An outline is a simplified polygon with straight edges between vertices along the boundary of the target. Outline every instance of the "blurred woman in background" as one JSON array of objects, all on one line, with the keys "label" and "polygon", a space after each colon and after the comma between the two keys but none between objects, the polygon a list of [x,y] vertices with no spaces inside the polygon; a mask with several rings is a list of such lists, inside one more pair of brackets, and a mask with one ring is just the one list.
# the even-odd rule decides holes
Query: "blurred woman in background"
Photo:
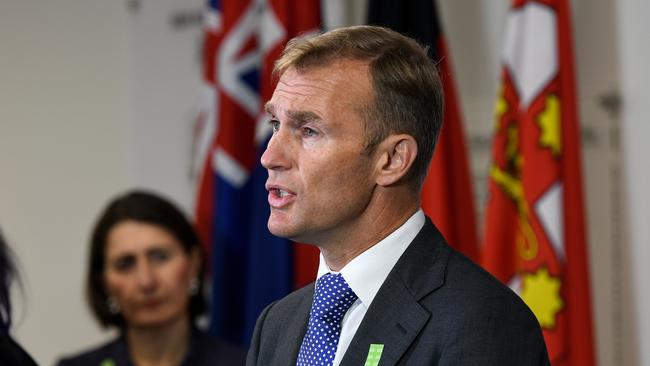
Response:
[{"label": "blurred woman in background", "polygon": [[17,275],[17,271],[12,259],[11,252],[0,231],[0,365],[5,366],[35,366],[36,364],[32,358],[10,337],[9,330],[11,326],[12,308],[10,298],[11,285]]},{"label": "blurred woman in background", "polygon": [[110,203],[100,217],[92,234],[87,282],[87,295],[90,306],[99,323],[105,327],[118,327],[119,338],[97,348],[59,362],[60,366],[88,365],[109,366],[138,366],[159,365],[163,366],[244,365],[245,353],[237,348],[210,338],[196,327],[195,321],[205,310],[203,287],[203,258],[199,240],[192,226],[181,212],[170,202],[156,195],[146,192],[131,192],[117,198]]}]

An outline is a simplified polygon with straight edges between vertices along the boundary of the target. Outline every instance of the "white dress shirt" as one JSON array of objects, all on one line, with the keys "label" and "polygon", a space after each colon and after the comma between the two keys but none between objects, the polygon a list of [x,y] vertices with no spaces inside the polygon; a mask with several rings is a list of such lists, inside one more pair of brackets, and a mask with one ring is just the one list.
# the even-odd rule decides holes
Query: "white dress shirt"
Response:
[{"label": "white dress shirt", "polygon": [[[342,320],[341,331],[333,366],[338,366],[375,296],[398,260],[424,225],[426,219],[421,209],[414,214],[401,226],[385,238],[349,262],[340,272],[345,280],[358,298],[349,309]],[[338,273],[330,270],[321,253],[317,279],[328,273]]]}]

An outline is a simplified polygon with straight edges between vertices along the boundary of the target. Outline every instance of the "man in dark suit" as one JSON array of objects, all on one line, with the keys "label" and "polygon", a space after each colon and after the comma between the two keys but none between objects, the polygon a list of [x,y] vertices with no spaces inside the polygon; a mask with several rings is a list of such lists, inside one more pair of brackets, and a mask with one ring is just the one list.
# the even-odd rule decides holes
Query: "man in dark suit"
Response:
[{"label": "man in dark suit", "polygon": [[311,39],[292,39],[276,64],[277,88],[266,106],[273,135],[261,159],[269,174],[267,185],[271,210],[268,226],[272,234],[317,246],[321,251],[318,281],[268,306],[259,317],[247,359],[248,366],[329,365],[545,365],[549,363],[539,324],[524,303],[511,291],[465,257],[449,248],[440,233],[420,209],[419,195],[442,123],[442,90],[436,68],[418,43],[386,28],[362,26],[334,30]]}]

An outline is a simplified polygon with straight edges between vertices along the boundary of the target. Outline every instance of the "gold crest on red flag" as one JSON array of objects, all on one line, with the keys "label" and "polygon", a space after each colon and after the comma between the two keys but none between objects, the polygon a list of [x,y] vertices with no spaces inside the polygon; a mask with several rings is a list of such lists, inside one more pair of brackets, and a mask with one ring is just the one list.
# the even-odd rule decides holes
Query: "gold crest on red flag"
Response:
[{"label": "gold crest on red flag", "polygon": [[516,291],[531,309],[542,327],[551,362],[555,365],[594,365],[590,303],[581,184],[578,124],[575,101],[573,65],[567,5],[564,0],[515,1],[507,17],[506,37],[502,57],[502,79],[497,98],[495,133],[493,144],[493,161],[490,167],[489,196],[486,212],[486,229],[482,257],[483,266]]}]

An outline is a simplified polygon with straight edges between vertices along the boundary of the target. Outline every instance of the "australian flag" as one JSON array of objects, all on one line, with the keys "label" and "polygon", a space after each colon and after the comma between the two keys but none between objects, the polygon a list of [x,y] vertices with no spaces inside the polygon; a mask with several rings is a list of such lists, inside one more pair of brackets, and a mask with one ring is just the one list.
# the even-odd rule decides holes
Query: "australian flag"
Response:
[{"label": "australian flag", "polygon": [[269,213],[265,183],[268,174],[258,162],[271,133],[263,107],[264,103],[271,97],[274,86],[271,75],[273,64],[288,40],[294,36],[318,31],[320,24],[320,0],[211,0],[206,14],[203,53],[204,107],[197,123],[195,134],[195,168],[197,172],[196,223],[207,253],[211,279],[210,333],[244,346],[248,344],[257,316],[265,306],[301,285],[313,281],[317,261],[314,251],[273,236],[269,232],[266,225]]}]

